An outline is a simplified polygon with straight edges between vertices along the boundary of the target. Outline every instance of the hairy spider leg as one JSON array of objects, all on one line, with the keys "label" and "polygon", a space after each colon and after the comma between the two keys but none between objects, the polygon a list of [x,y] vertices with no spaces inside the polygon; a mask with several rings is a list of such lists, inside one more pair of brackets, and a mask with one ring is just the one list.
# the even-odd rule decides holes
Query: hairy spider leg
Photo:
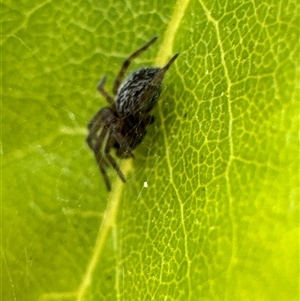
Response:
[{"label": "hairy spider leg", "polygon": [[150,93],[153,88],[154,87],[158,85],[163,79],[166,72],[176,59],[179,55],[179,53],[176,53],[163,68],[160,69],[149,84],[141,96],[141,98],[140,103],[144,103],[146,99]]},{"label": "hairy spider leg", "polygon": [[[87,126],[87,127],[90,132],[93,131],[93,133],[97,132],[97,131],[102,125],[101,119],[102,111],[102,107],[93,117],[89,122]],[[88,137],[91,135],[89,133],[89,135]],[[88,138],[86,139],[88,140]]]},{"label": "hairy spider leg", "polygon": [[113,167],[122,181],[125,183],[126,183],[126,181],[125,177],[119,167],[114,158],[111,156],[110,151],[110,150],[113,146],[115,141],[115,137],[113,136],[109,136],[108,140],[105,147],[105,150],[104,150],[106,158]]},{"label": "hairy spider leg", "polygon": [[[96,154],[99,150],[101,146],[101,141],[105,138],[105,134],[106,136],[108,126],[104,124],[103,125],[102,118],[103,112],[103,108],[97,112],[87,126],[89,131],[86,141],[91,150]],[[101,128],[102,126],[103,128],[98,136],[97,133]],[[97,140],[95,144],[93,140]],[[106,161],[106,165],[108,166],[108,164]],[[106,129],[106,131],[103,130]]]},{"label": "hairy spider leg", "polygon": [[86,140],[89,146],[94,153],[95,158],[100,171],[103,176],[105,182],[108,190],[110,191],[111,189],[110,181],[107,174],[106,169],[109,165],[105,160],[100,150],[101,147],[106,135],[107,135],[108,129],[105,125],[97,138],[97,142],[93,145],[93,138],[103,124],[97,123],[93,123],[94,120],[98,117],[99,117],[99,111],[92,120],[89,124],[90,133],[89,134]]},{"label": "hairy spider leg", "polygon": [[111,190],[111,186],[110,182],[106,169],[109,165],[106,161],[101,151],[102,144],[109,129],[107,127],[103,127],[103,128],[99,136],[98,137],[97,143],[95,145],[93,151],[100,171],[103,177],[108,190],[110,191]]},{"label": "hairy spider leg", "polygon": [[97,89],[107,101],[108,103],[112,105],[114,104],[114,100],[112,96],[110,96],[110,94],[104,89],[104,85],[106,81],[107,76],[105,74],[101,80],[100,80],[98,84]]},{"label": "hairy spider leg", "polygon": [[134,59],[142,53],[147,49],[157,40],[158,36],[156,36],[153,38],[147,43],[136,51],[131,55],[124,61],[117,77],[115,80],[113,87],[113,93],[116,95],[120,86],[121,82],[123,81],[124,75],[128,68],[132,60]]},{"label": "hairy spider leg", "polygon": [[100,153],[96,154],[95,155],[98,165],[99,169],[103,177],[108,191],[111,191],[111,186],[109,178],[107,172],[106,173],[107,164],[103,159],[103,155],[99,152]]},{"label": "hairy spider leg", "polygon": [[88,124],[89,133],[86,139],[86,141],[90,148],[94,151],[93,139],[98,131],[103,125],[101,121],[102,109],[96,113],[92,119]]}]

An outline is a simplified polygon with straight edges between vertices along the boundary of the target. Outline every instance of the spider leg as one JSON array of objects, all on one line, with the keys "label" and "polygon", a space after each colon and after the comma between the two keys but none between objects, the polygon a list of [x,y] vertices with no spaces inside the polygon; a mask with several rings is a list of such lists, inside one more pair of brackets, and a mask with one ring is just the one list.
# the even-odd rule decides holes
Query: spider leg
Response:
[{"label": "spider leg", "polygon": [[100,136],[101,134],[97,137],[97,133],[100,129],[102,127],[108,128],[110,124],[114,122],[114,117],[112,109],[109,107],[104,107],[98,111],[87,125],[89,132],[88,137],[87,135],[86,141],[90,148],[94,151],[95,151],[95,146],[93,142],[94,139],[98,140],[98,142],[105,138],[105,136],[103,137]]},{"label": "spider leg", "polygon": [[[93,150],[97,164],[101,173],[103,177],[108,190],[109,191],[111,190],[111,186],[110,182],[106,169],[108,167],[108,163],[105,160],[103,155],[100,150],[101,147],[106,135],[107,135],[108,129],[107,127],[103,127],[103,128],[100,134],[97,138],[97,140],[96,144],[93,145],[92,142],[90,145],[88,139],[87,140],[90,147]],[[91,134],[87,137],[89,138],[89,137]]]},{"label": "spider leg", "polygon": [[106,74],[99,82],[97,88],[97,89],[107,101],[110,105],[114,104],[114,100],[112,96],[110,96],[110,94],[104,89],[104,85],[106,81]]},{"label": "spider leg", "polygon": [[110,181],[108,175],[106,171],[108,164],[104,159],[102,154],[100,153],[102,152],[98,152],[97,155],[95,152],[95,155],[98,165],[100,171],[104,179],[106,186],[109,192],[111,190],[111,186]]},{"label": "spider leg", "polygon": [[132,60],[134,59],[142,53],[148,48],[156,41],[158,37],[156,36],[153,38],[147,43],[136,51],[131,55],[124,61],[117,77],[115,80],[113,88],[113,93],[116,95],[122,81],[123,81],[124,75],[128,68]]},{"label": "spider leg", "polygon": [[103,126],[102,119],[101,120],[102,114],[102,110],[101,108],[90,121],[87,126],[89,131],[89,133],[86,139],[86,141],[89,146],[92,150],[94,150],[93,141],[93,139],[97,133],[101,126]]},{"label": "spider leg", "polygon": [[[87,144],[94,153],[94,154],[99,166],[99,161],[97,157],[97,155],[107,133],[107,128],[102,126],[103,124],[100,119],[102,114],[101,109],[93,118],[89,123],[88,125],[89,133],[86,139]],[[104,127],[98,136],[97,133],[101,127]],[[109,165],[105,162],[107,167]]]},{"label": "spider leg", "polygon": [[125,183],[126,181],[125,177],[119,167],[115,160],[111,155],[110,153],[110,149],[111,149],[115,141],[115,137],[114,136],[110,136],[108,139],[107,143],[104,150],[106,158],[113,167],[122,181]]}]

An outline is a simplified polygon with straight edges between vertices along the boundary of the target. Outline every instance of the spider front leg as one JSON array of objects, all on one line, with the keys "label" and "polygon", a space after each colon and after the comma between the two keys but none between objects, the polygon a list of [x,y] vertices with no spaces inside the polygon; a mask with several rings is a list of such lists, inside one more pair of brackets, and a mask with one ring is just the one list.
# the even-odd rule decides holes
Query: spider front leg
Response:
[{"label": "spider front leg", "polygon": [[[100,171],[103,177],[108,190],[110,191],[111,189],[110,181],[108,175],[106,171],[107,166],[108,168],[108,163],[106,162],[104,157],[101,152],[101,148],[108,131],[108,127],[103,127],[102,131],[98,137],[95,137],[95,136],[99,129],[99,127],[94,127],[90,132],[86,140],[90,148],[93,150],[96,161]],[[93,140],[97,140],[94,143]]]},{"label": "spider front leg", "polygon": [[123,80],[125,73],[127,70],[132,60],[134,59],[142,53],[148,48],[156,41],[158,37],[156,36],[153,38],[147,43],[136,51],[131,55],[124,61],[117,77],[115,80],[113,88],[113,93],[116,95],[120,86],[120,85]]},{"label": "spider front leg", "polygon": [[[107,135],[111,134],[110,128],[115,121],[115,117],[114,112],[111,107],[105,107],[100,110],[97,113],[88,124],[89,133],[86,139],[87,143],[91,149],[94,153],[97,164],[102,175],[104,179],[108,190],[111,190],[110,180],[107,174],[106,170],[110,163],[107,162],[103,153],[103,146],[105,142],[105,139]],[[107,142],[106,145],[107,147]]]},{"label": "spider front leg", "polygon": [[89,133],[86,139],[86,141],[90,148],[94,151],[95,148],[93,139],[94,140],[102,141],[101,140],[97,135],[97,134],[100,129],[100,128],[113,122],[114,118],[114,117],[113,113],[109,107],[105,107],[101,109],[100,109],[90,121],[87,126],[89,131]]},{"label": "spider front leg", "polygon": [[97,133],[101,127],[102,125],[101,119],[102,113],[102,108],[101,110],[97,112],[97,113],[88,124],[87,126],[89,131],[89,133],[86,139],[86,141],[91,150],[95,151],[94,150],[94,146],[93,141],[95,139],[97,139]]},{"label": "spider front leg", "polygon": [[100,135],[99,134],[99,139],[95,147],[94,152],[95,157],[100,171],[104,179],[106,186],[109,192],[111,190],[111,186],[109,178],[106,170],[108,166],[108,163],[106,162],[104,157],[101,151],[102,142],[103,142],[108,130],[107,128],[103,128],[103,129]]},{"label": "spider front leg", "polygon": [[116,139],[115,141],[115,137],[110,134],[109,138],[108,139],[107,144],[106,144],[104,152],[105,152],[105,156],[108,161],[113,167],[122,181],[125,183],[126,183],[126,181],[125,177],[119,167],[114,158],[111,156],[110,151],[113,146],[114,146]]},{"label": "spider front leg", "polygon": [[99,169],[103,177],[108,191],[111,191],[111,187],[110,180],[107,173],[106,169],[108,165],[107,164],[104,160],[103,156],[100,153],[96,156],[97,160]]},{"label": "spider front leg", "polygon": [[97,89],[107,101],[108,103],[112,105],[114,104],[114,100],[110,95],[104,88],[104,85],[106,81],[106,74],[99,82],[97,88]]}]

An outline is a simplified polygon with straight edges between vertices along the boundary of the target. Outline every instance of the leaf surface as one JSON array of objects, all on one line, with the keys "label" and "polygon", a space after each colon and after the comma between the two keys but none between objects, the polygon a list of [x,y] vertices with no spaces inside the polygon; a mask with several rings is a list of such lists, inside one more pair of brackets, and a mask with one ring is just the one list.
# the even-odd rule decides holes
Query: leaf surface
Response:
[{"label": "leaf surface", "polygon": [[[299,3],[292,1],[173,1],[162,4],[155,1],[67,1],[61,2],[32,0],[18,3],[6,0],[2,8],[2,234],[3,300],[299,300],[299,161]],[[95,86],[102,75],[108,74],[107,89],[111,89],[113,81],[124,59],[157,33],[160,39],[131,64],[131,72],[141,66],[164,65],[175,52],[181,53],[167,74],[159,104],[153,111],[155,120],[143,142],[135,151],[136,159],[124,161],[121,167],[127,178],[127,184],[122,184],[111,168],[109,173],[113,184],[112,192],[108,193],[90,151],[85,143],[86,124],[106,101],[98,95]]]}]

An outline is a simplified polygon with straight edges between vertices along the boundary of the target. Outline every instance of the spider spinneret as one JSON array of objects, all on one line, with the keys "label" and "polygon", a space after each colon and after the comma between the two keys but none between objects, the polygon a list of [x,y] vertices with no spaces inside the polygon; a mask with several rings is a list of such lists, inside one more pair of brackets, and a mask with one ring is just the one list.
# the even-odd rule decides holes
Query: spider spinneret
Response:
[{"label": "spider spinneret", "polygon": [[123,158],[134,157],[133,150],[142,142],[146,132],[146,127],[154,122],[154,117],[149,113],[157,102],[161,91],[161,84],[166,72],[180,53],[175,54],[163,68],[155,67],[142,68],[134,72],[123,81],[124,76],[132,60],[138,56],[157,40],[156,36],[147,43],[132,54],[124,61],[116,79],[115,79],[112,92],[115,96],[115,100],[105,89],[104,86],[106,79],[106,75],[101,79],[98,85],[98,90],[110,105],[100,109],[88,124],[88,135],[86,139],[88,145],[94,153],[97,163],[105,181],[108,190],[111,190],[110,181],[106,170],[109,166],[113,167],[122,181],[126,182],[125,178],[116,161],[110,152],[113,147],[116,151],[116,156]]}]

